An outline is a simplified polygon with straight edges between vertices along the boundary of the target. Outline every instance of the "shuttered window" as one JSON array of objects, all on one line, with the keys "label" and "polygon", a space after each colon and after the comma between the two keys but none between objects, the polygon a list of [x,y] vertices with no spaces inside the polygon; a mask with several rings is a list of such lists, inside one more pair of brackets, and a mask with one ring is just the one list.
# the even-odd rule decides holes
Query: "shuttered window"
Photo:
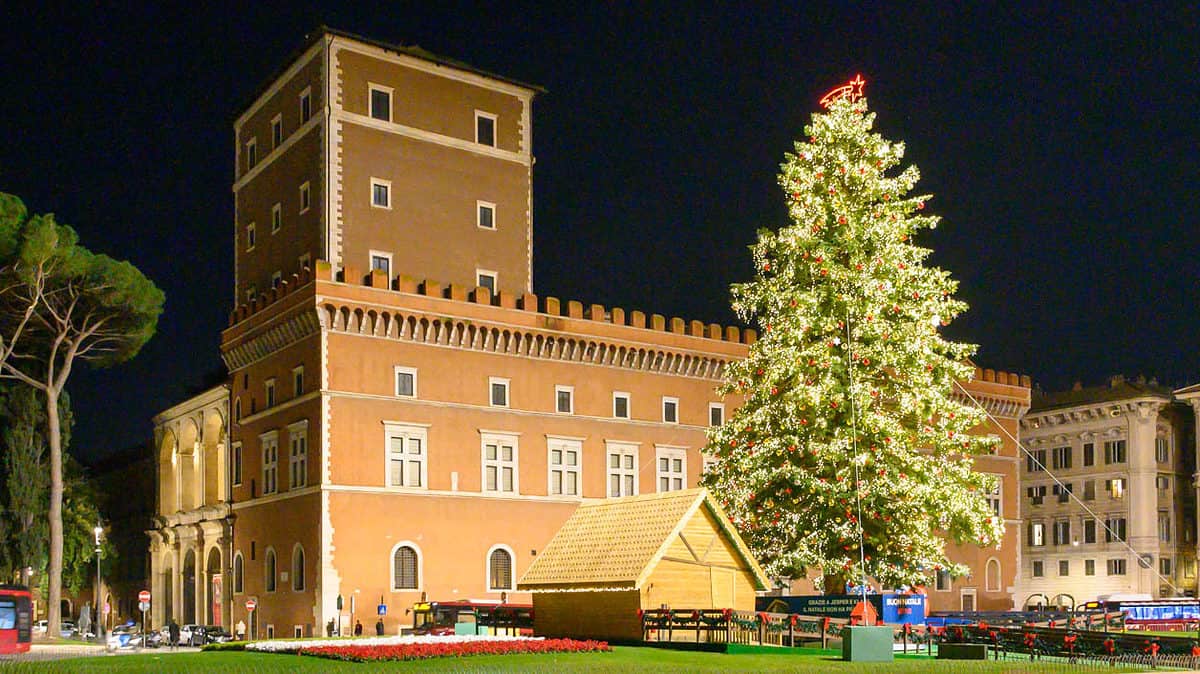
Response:
[{"label": "shuttered window", "polygon": [[417,553],[412,547],[402,546],[396,550],[393,560],[393,573],[394,577],[393,584],[393,589],[400,590],[418,589]]},{"label": "shuttered window", "polygon": [[489,589],[494,590],[507,590],[512,589],[512,559],[511,555],[507,550],[501,549],[495,549],[491,554],[489,561],[489,570],[490,582]]}]

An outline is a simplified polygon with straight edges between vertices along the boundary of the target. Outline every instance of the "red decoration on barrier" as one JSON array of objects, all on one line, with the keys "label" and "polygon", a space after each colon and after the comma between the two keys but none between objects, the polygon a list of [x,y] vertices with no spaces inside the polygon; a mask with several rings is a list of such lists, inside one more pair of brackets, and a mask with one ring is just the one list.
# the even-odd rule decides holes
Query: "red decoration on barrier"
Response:
[{"label": "red decoration on barrier", "polygon": [[822,97],[819,102],[822,107],[829,108],[834,101],[844,98],[848,98],[852,101],[859,99],[863,96],[863,89],[865,82],[861,75],[857,75],[845,85],[835,88]]}]

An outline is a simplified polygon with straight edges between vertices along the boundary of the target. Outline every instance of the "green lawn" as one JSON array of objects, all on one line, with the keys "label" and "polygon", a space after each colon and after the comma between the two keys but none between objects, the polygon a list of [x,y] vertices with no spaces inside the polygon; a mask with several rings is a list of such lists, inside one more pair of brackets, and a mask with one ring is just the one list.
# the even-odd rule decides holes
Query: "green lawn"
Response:
[{"label": "green lawn", "polygon": [[843,663],[834,652],[798,655],[750,654],[733,655],[676,651],[651,648],[615,647],[612,653],[493,656],[371,664],[347,663],[304,656],[242,652],[180,653],[108,656],[33,663],[4,663],[0,672],[143,672],[157,674],[161,672],[407,672],[411,671],[534,672],[605,672],[650,671],[722,672],[739,671],[857,674],[882,671],[909,674],[932,672],[958,673],[1077,672],[1079,668],[1016,660],[989,662],[940,661],[910,656],[901,657],[891,666]]}]

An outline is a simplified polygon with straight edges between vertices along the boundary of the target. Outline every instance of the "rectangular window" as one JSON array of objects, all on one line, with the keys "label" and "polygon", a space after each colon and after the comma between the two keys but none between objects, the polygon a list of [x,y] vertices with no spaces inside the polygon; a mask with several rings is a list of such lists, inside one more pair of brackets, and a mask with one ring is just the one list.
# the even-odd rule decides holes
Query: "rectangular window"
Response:
[{"label": "rectangular window", "polygon": [[1068,446],[1054,448],[1051,450],[1052,464],[1052,468],[1057,469],[1068,469],[1072,467],[1072,447]]},{"label": "rectangular window", "polygon": [[548,491],[550,495],[573,496],[579,496],[581,487],[580,470],[582,446],[578,440],[556,439],[551,438],[548,443],[549,484]]},{"label": "rectangular window", "polygon": [[713,427],[721,426],[724,422],[724,415],[725,411],[723,403],[717,403],[709,403],[709,425]]},{"label": "rectangular window", "polygon": [[246,293],[247,297],[247,303],[253,302],[257,297],[257,287],[252,283],[247,289]]},{"label": "rectangular window", "polygon": [[1171,522],[1170,513],[1161,510],[1158,514],[1157,525],[1158,537],[1161,542],[1170,542],[1172,537],[1171,534]]},{"label": "rectangular window", "polygon": [[1083,466],[1093,466],[1095,463],[1095,454],[1094,443],[1085,443],[1083,446]]},{"label": "rectangular window", "polygon": [[387,122],[391,121],[392,110],[391,101],[393,89],[379,85],[373,84],[368,84],[369,88],[370,108],[369,113],[371,118]]},{"label": "rectangular window", "polygon": [[1073,483],[1066,483],[1061,485],[1054,485],[1053,492],[1057,498],[1057,503],[1068,503],[1073,492]]},{"label": "rectangular window", "polygon": [[311,206],[311,195],[310,182],[307,181],[299,186],[299,213],[303,214],[308,211]]},{"label": "rectangular window", "polygon": [[265,408],[270,408],[275,406],[276,402],[276,380],[273,378],[269,378],[264,382],[265,394]]},{"label": "rectangular window", "polygon": [[613,418],[630,419],[630,395],[625,392],[613,392]]},{"label": "rectangular window", "polygon": [[998,475],[995,476],[995,486],[990,492],[986,494],[986,498],[995,515],[999,518],[1003,519],[1002,506],[1003,496],[1002,481],[1002,477]]},{"label": "rectangular window", "polygon": [[290,490],[306,486],[307,481],[307,422],[300,422],[289,427]]},{"label": "rectangular window", "polygon": [[272,149],[277,149],[282,144],[283,138],[282,115],[276,115],[271,121]]},{"label": "rectangular window", "polygon": [[1070,576],[1069,569],[1070,565],[1069,560],[1060,560],[1058,564],[1058,576]]},{"label": "rectangular window", "polygon": [[483,488],[484,492],[514,494],[519,493],[518,477],[518,452],[517,437],[487,434],[482,438],[482,452]]},{"label": "rectangular window", "polygon": [[1095,576],[1095,559],[1086,559],[1085,562],[1085,576]]},{"label": "rectangular window", "polygon": [[231,463],[232,472],[231,481],[234,486],[242,484],[242,444],[239,442],[232,445],[232,459]]},{"label": "rectangular window", "polygon": [[426,456],[427,433],[424,427],[384,424],[387,438],[389,473],[388,482],[389,486],[418,488],[425,487],[427,471]]},{"label": "rectangular window", "polygon": [[277,289],[281,286],[282,282],[282,275],[281,271],[277,270],[272,273],[271,280],[271,289]]},{"label": "rectangular window", "polygon": [[1070,532],[1070,522],[1067,520],[1059,520],[1054,523],[1053,533],[1054,545],[1059,546],[1069,545],[1071,543]]},{"label": "rectangular window", "polygon": [[369,252],[370,258],[370,268],[372,272],[377,271],[381,271],[389,280],[391,277],[390,272],[390,268],[392,260],[392,254],[373,250]]},{"label": "rectangular window", "polygon": [[276,493],[278,489],[277,477],[278,473],[278,440],[276,431],[272,431],[259,437],[262,449],[262,482],[264,495]]},{"label": "rectangular window", "polygon": [[312,116],[311,93],[311,87],[308,87],[300,93],[299,98],[300,116],[301,124],[306,123]]},{"label": "rectangular window", "polygon": [[662,397],[662,422],[672,424],[678,423],[678,398],[668,397]]},{"label": "rectangular window", "polygon": [[415,398],[417,394],[417,370],[409,367],[396,366],[394,369],[395,381],[395,395],[399,397],[411,397]]},{"label": "rectangular window", "polygon": [[246,148],[247,170],[253,169],[257,163],[257,155],[256,138],[252,138],[246,142]]},{"label": "rectangular window", "polygon": [[944,570],[937,570],[935,576],[935,590],[940,591],[948,591],[951,589],[952,581],[950,574]]},{"label": "rectangular window", "polygon": [[1044,535],[1044,524],[1040,522],[1033,522],[1028,525],[1027,540],[1028,544],[1032,547],[1040,547],[1045,544]]},{"label": "rectangular window", "polygon": [[271,231],[273,235],[281,229],[282,223],[282,207],[280,203],[273,204],[271,215]]},{"label": "rectangular window", "polygon": [[568,414],[573,414],[573,387],[560,385],[555,387],[555,409],[557,413]]},{"label": "rectangular window", "polygon": [[1045,471],[1047,456],[1046,450],[1036,450],[1034,451],[1028,451],[1026,456],[1027,472],[1032,472]]},{"label": "rectangular window", "polygon": [[246,251],[248,252],[254,250],[256,243],[256,224],[252,222],[246,226]]},{"label": "rectangular window", "polygon": [[1105,538],[1106,543],[1121,542],[1126,540],[1126,519],[1123,517],[1111,517],[1105,520],[1106,527]]},{"label": "rectangular window", "polygon": [[1169,455],[1168,442],[1166,437],[1157,437],[1155,443],[1156,461],[1160,463],[1169,463],[1170,459]]},{"label": "rectangular window", "polygon": [[293,396],[296,397],[303,395],[304,391],[304,366],[298,366],[292,370],[293,388]]},{"label": "rectangular window", "polygon": [[1097,542],[1096,529],[1096,519],[1088,519],[1083,522],[1084,528],[1084,544],[1093,544]]},{"label": "rectangular window", "polygon": [[1125,463],[1126,459],[1126,440],[1117,440],[1105,442],[1105,464],[1116,464]]},{"label": "rectangular window", "polygon": [[510,379],[491,377],[489,379],[489,393],[491,406],[502,407],[509,407],[509,391]]},{"label": "rectangular window", "polygon": [[488,289],[490,293],[493,297],[496,293],[498,274],[493,271],[477,269],[477,286]]},{"label": "rectangular window", "polygon": [[241,397],[234,398],[234,422],[240,422],[242,415]]},{"label": "rectangular window", "polygon": [[1037,560],[1032,562],[1032,577],[1039,578],[1044,576],[1044,565],[1043,561]]},{"label": "rectangular window", "polygon": [[476,110],[475,113],[476,143],[483,145],[496,147],[496,125],[497,117],[496,115]]},{"label": "rectangular window", "polygon": [[495,216],[496,207],[494,203],[482,201],[477,201],[477,226],[484,229],[496,230],[496,223]]},{"label": "rectangular window", "polygon": [[1165,475],[1159,475],[1156,479],[1156,486],[1159,492],[1170,492],[1170,477]]},{"label": "rectangular window", "polygon": [[1031,505],[1035,506],[1039,506],[1043,504],[1047,489],[1046,485],[1041,485],[1039,486],[1031,486],[1027,488],[1027,494],[1031,500]]},{"label": "rectangular window", "polygon": [[665,492],[686,489],[686,451],[681,448],[656,447],[656,477],[659,492]]},{"label": "rectangular window", "polygon": [[620,497],[636,495],[638,491],[638,449],[636,445],[629,445],[609,442],[607,454],[608,464],[607,476],[609,497]]},{"label": "rectangular window", "polygon": [[1105,487],[1110,493],[1111,498],[1116,499],[1121,499],[1124,495],[1124,478],[1115,478],[1110,480],[1106,480]]},{"label": "rectangular window", "polygon": [[1086,501],[1091,501],[1096,499],[1096,485],[1095,480],[1084,480],[1083,499]]},{"label": "rectangular window", "polygon": [[1126,575],[1126,559],[1109,559],[1107,562],[1107,575],[1113,576],[1118,575]]},{"label": "rectangular window", "polygon": [[1172,573],[1172,562],[1170,557],[1162,557],[1160,560],[1160,568],[1159,570],[1160,574],[1169,578]]},{"label": "rectangular window", "polygon": [[371,207],[376,208],[391,209],[390,194],[391,181],[373,177],[370,178],[371,194]]},{"label": "rectangular window", "polygon": [[298,257],[298,264],[301,270],[305,270],[310,268],[311,264],[311,256],[309,253],[305,253],[305,254]]}]

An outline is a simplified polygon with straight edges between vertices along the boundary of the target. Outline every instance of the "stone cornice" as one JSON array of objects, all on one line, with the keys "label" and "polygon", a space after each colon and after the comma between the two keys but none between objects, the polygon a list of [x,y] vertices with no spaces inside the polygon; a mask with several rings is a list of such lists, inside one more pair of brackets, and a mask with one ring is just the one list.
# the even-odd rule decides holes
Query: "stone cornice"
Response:
[{"label": "stone cornice", "polygon": [[321,327],[315,308],[308,308],[271,325],[255,335],[241,340],[235,345],[225,350],[222,355],[228,370],[232,372],[241,369],[297,342],[318,333]]},{"label": "stone cornice", "polygon": [[1025,430],[1044,429],[1075,424],[1093,424],[1110,419],[1124,419],[1128,416],[1145,419],[1150,418],[1171,402],[1156,396],[1145,396],[1126,400],[1098,402],[1069,407],[1044,410],[1028,413],[1021,421],[1021,428]]},{"label": "stone cornice", "polygon": [[999,418],[1020,419],[1022,415],[1026,413],[1029,408],[1028,403],[1005,397],[983,394],[973,391],[970,397],[962,393],[953,394],[954,399],[960,403],[968,406],[973,404],[972,399],[977,403],[992,417]]}]

